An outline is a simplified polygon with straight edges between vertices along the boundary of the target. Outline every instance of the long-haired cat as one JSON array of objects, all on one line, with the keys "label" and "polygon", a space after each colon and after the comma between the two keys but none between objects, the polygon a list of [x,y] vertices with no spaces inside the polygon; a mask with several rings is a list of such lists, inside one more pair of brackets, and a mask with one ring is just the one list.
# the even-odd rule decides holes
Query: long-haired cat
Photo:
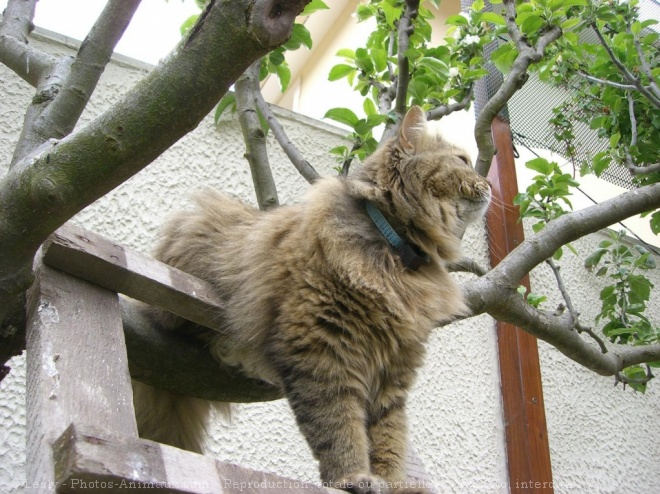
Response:
[{"label": "long-haired cat", "polygon": [[[303,203],[263,212],[210,189],[197,194],[195,210],[178,213],[166,224],[154,256],[213,284],[225,302],[224,331],[203,334],[214,356],[248,374],[279,386],[288,400],[301,431],[319,462],[321,480],[333,486],[359,492],[369,492],[366,481],[403,486],[405,479],[407,394],[423,361],[425,343],[433,326],[466,310],[459,288],[445,269],[447,262],[459,259],[459,241],[467,224],[481,217],[490,199],[490,186],[475,173],[465,152],[427,132],[424,111],[414,106],[404,118],[398,135],[376,152],[352,176],[321,179],[312,187]],[[199,452],[209,405],[201,400],[172,395],[137,385],[136,407],[141,436]],[[158,319],[163,327],[174,328],[179,322],[171,314],[161,313]]]}]

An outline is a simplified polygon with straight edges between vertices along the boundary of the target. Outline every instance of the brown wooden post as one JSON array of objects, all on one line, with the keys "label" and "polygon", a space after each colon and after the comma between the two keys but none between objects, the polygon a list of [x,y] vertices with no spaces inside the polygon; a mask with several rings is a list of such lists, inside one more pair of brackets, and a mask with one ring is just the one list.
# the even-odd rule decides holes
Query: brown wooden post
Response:
[{"label": "brown wooden post", "polygon": [[[512,325],[497,321],[497,328],[500,371],[501,377],[509,480],[511,493],[553,493],[552,473],[544,406],[539,358],[536,338]],[[518,192],[510,128],[508,123],[498,117],[493,122],[492,131],[497,151],[488,177],[492,183],[493,200],[487,216],[491,265],[495,266],[524,239],[524,234],[517,210],[512,206],[514,197]],[[527,275],[520,283],[529,289],[529,279]]]},{"label": "brown wooden post", "polygon": [[52,493],[55,489],[55,476],[52,446],[71,423],[94,426],[110,433],[137,438],[137,434],[118,295],[46,266],[41,266],[36,273],[38,277],[30,295],[27,334],[27,493]]}]

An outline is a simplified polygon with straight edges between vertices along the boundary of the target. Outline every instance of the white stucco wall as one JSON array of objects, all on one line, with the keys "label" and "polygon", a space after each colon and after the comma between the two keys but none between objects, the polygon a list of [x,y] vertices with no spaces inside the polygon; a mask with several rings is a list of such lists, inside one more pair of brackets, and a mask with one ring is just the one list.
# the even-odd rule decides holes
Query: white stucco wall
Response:
[{"label": "white stucco wall", "polygon": [[[489,317],[483,316],[438,330],[431,339],[428,357],[410,401],[411,442],[441,493],[481,493],[506,492],[507,488],[499,374],[493,325]],[[646,396],[612,387],[613,379],[599,377],[575,364],[542,342],[540,349],[555,489],[556,493],[660,493],[660,468],[656,465],[660,446],[660,433],[655,425],[660,417],[660,384],[652,383]],[[78,215],[75,222],[146,253],[158,228],[167,213],[184,205],[187,193],[202,185],[212,185],[254,201],[237,122],[229,116],[216,130],[210,117],[141,173]],[[208,452],[217,458],[303,480],[318,481],[316,466],[284,401],[240,406],[232,425],[214,424]],[[23,492],[25,464],[25,373],[22,357],[12,361],[13,372],[0,385],[0,493]],[[7,166],[22,123],[23,112],[34,91],[5,68],[0,66],[0,166]],[[329,174],[334,163],[326,152],[342,139],[334,128],[283,112],[283,120],[292,139],[319,171]],[[82,122],[101,112],[145,73],[143,69],[111,62]],[[567,255],[562,262],[576,301],[589,322],[599,307],[590,296],[599,290],[576,257]],[[307,186],[273,144],[269,147],[282,203],[296,201]],[[479,225],[467,232],[465,250],[483,264],[487,263],[484,225]],[[553,280],[543,267],[532,274],[533,291],[554,294]],[[470,137],[468,117],[461,117],[462,126],[451,126],[457,137]],[[34,41],[40,48],[57,54],[67,49],[55,42]],[[579,252],[588,252],[600,239],[596,236],[576,243]],[[658,294],[653,303],[655,320],[660,320]],[[660,275],[652,274],[653,282],[660,287]],[[552,308],[559,300],[555,297],[547,306]]]}]

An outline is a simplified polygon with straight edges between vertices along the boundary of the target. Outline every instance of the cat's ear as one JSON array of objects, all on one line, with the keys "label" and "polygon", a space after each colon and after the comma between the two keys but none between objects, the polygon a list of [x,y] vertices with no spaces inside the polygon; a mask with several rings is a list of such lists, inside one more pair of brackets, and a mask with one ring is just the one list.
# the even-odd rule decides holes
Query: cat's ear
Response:
[{"label": "cat's ear", "polygon": [[401,124],[398,137],[398,142],[401,149],[409,154],[413,154],[418,148],[427,132],[426,119],[426,115],[423,109],[418,106],[413,106],[406,114]]}]

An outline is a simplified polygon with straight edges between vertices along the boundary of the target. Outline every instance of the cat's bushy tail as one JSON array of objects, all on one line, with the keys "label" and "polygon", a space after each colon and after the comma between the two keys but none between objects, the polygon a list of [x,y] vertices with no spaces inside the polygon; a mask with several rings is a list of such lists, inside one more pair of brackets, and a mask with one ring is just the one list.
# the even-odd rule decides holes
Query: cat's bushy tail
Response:
[{"label": "cat's bushy tail", "polygon": [[133,390],[136,419],[140,437],[201,454],[203,450],[209,419],[214,410],[228,420],[231,414],[231,403],[214,402],[156,388],[133,380]]}]

